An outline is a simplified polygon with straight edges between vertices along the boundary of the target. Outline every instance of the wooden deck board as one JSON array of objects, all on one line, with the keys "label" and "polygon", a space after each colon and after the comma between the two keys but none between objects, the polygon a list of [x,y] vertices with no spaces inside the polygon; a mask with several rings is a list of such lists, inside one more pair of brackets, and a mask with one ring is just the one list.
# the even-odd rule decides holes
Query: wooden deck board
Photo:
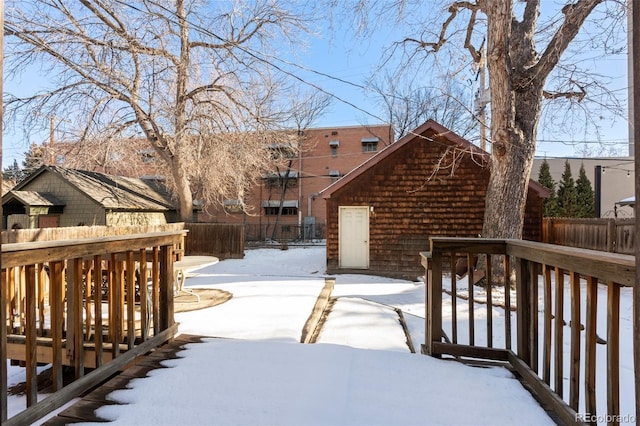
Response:
[{"label": "wooden deck board", "polygon": [[116,403],[107,399],[107,395],[116,390],[126,388],[129,381],[135,378],[142,378],[147,377],[148,372],[158,368],[167,368],[160,363],[164,360],[181,358],[178,353],[183,350],[186,344],[202,342],[202,336],[186,335],[179,335],[173,340],[137,360],[135,365],[130,366],[117,375],[109,379],[83,396],[82,399],[42,424],[48,426],[55,426],[81,422],[107,422],[95,415],[95,411],[102,406]]}]

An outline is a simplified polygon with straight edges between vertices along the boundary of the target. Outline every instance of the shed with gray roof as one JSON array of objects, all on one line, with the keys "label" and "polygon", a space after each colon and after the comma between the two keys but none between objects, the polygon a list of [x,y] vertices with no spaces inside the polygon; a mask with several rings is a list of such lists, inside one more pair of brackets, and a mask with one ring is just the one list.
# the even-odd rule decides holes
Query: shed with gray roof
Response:
[{"label": "shed with gray roof", "polygon": [[116,226],[121,225],[154,225],[175,222],[178,217],[174,201],[162,183],[156,180],[123,177],[88,171],[51,166],[43,166],[2,197],[3,209],[3,229],[10,228],[16,224],[22,228],[31,228],[61,226],[96,225]]}]

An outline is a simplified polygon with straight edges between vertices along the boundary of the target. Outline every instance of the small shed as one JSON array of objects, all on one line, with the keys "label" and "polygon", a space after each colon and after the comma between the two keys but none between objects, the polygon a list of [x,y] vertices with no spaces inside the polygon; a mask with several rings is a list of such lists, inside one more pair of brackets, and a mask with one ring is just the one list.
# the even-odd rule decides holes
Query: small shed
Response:
[{"label": "small shed", "polygon": [[[414,280],[425,273],[418,253],[429,250],[429,238],[434,236],[477,237],[482,232],[486,191],[489,180],[489,154],[434,121],[430,120],[385,149],[324,190],[321,196],[326,200],[327,218],[326,256],[328,273],[366,273]],[[537,241],[541,241],[543,202],[550,192],[532,179],[529,185],[525,219],[524,238]]]},{"label": "small shed", "polygon": [[63,226],[96,225],[116,226],[121,225],[157,225],[175,221],[177,217],[176,209],[169,194],[161,183],[157,181],[109,175],[101,173],[53,166],[43,166],[2,197],[4,229],[19,228],[38,228]]}]

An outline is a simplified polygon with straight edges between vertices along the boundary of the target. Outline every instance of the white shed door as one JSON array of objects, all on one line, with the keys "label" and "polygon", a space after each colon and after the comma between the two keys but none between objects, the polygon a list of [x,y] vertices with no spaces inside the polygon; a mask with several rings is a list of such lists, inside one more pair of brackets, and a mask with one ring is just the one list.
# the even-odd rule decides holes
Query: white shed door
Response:
[{"label": "white shed door", "polygon": [[340,268],[368,269],[369,265],[369,206],[359,206],[357,207],[339,207],[339,256]]}]

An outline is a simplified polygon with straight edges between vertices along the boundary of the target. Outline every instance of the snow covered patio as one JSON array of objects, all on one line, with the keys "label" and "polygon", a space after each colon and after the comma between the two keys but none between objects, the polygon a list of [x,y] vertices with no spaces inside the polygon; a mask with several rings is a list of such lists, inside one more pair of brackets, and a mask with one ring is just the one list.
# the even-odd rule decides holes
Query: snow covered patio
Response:
[{"label": "snow covered patio", "polygon": [[248,250],[244,260],[227,260],[199,271],[184,284],[192,288],[214,288],[232,292],[232,299],[216,307],[175,314],[181,333],[217,337],[189,345],[179,355],[184,358],[162,362],[169,368],[153,370],[147,378],[131,380],[127,389],[112,393],[108,398],[125,405],[109,405],[98,409],[98,415],[121,424],[333,425],[412,424],[554,424],[519,382],[505,368],[478,368],[411,353],[394,307],[402,311],[417,348],[424,339],[424,284],[417,282],[403,281],[363,275],[337,275],[333,295],[338,298],[315,345],[299,344],[302,329],[324,284],[324,246],[283,250],[268,249]]}]

